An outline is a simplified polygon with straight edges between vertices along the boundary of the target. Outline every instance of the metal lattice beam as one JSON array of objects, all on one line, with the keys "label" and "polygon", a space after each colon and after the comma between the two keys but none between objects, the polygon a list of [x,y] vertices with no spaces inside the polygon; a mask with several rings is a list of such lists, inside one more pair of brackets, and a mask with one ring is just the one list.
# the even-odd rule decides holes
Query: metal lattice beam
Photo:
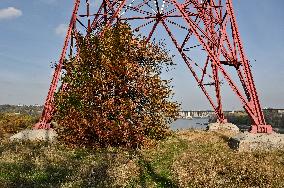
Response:
[{"label": "metal lattice beam", "polygon": [[[54,112],[53,101],[60,75],[64,59],[66,58],[68,47],[70,47],[69,58],[78,55],[81,49],[75,49],[77,32],[87,35],[92,32],[102,36],[107,28],[119,21],[128,23],[133,29],[134,33],[141,34],[145,37],[147,41],[152,41],[154,33],[164,31],[164,34],[159,34],[161,38],[166,39],[171,42],[186,64],[194,78],[214,110],[219,122],[224,123],[226,122],[222,107],[221,79],[223,78],[238,98],[246,111],[252,120],[251,132],[256,133],[272,133],[272,127],[266,124],[257,93],[249,63],[244,50],[233,8],[232,0],[185,0],[181,1],[173,0],[84,0],[86,1],[75,0],[73,12],[58,65],[56,67],[52,81],[45,104],[42,116],[40,121],[34,128],[50,128],[50,122]],[[200,56],[205,56],[204,60],[197,58],[193,51],[200,50]],[[238,78],[233,77],[227,67],[233,68]],[[209,92],[208,86],[213,86],[213,94]]]}]

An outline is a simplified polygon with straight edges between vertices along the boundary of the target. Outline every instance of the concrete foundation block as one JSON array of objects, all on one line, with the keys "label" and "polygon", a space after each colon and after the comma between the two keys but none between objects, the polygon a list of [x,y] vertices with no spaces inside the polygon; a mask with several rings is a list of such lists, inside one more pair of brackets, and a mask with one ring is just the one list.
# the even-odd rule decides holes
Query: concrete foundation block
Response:
[{"label": "concrete foundation block", "polygon": [[280,149],[283,150],[284,148],[284,134],[272,133],[273,134],[261,133],[254,134],[252,133],[246,132],[244,133],[240,133],[233,137],[229,139],[229,146],[233,149],[237,150],[241,152],[246,151],[254,151],[258,150],[263,151],[267,151],[276,149]]},{"label": "concrete foundation block", "polygon": [[207,126],[207,130],[210,131],[231,131],[237,133],[239,133],[239,128],[235,125],[231,123],[211,123]]},{"label": "concrete foundation block", "polygon": [[24,130],[10,137],[10,141],[45,141],[52,142],[56,141],[57,133],[52,129],[44,130],[46,129],[35,129],[33,130]]}]

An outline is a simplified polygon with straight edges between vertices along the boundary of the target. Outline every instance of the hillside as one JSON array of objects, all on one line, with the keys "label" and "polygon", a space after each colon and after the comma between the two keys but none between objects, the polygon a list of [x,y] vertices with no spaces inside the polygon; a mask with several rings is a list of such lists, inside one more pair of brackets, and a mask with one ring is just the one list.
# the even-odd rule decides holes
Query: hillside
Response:
[{"label": "hillside", "polygon": [[165,140],[157,142],[148,142],[144,148],[136,150],[127,150],[120,148],[112,148],[96,150],[80,149],[70,149],[61,144],[33,143],[9,143],[6,138],[1,140],[0,149],[0,187],[284,187],[284,151],[242,153],[238,153],[230,149],[227,145],[227,140],[230,134],[208,132],[188,130],[186,131],[173,133],[171,137]]}]

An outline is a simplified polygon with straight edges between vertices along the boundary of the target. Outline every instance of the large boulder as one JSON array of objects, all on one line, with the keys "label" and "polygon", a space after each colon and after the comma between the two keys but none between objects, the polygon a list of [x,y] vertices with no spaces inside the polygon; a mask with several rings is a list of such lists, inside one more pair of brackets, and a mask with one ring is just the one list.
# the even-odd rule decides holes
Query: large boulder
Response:
[{"label": "large boulder", "polygon": [[239,133],[239,128],[235,125],[231,123],[219,123],[215,122],[217,123],[211,123],[207,126],[207,130],[210,131],[230,131],[235,133]]},{"label": "large boulder", "polygon": [[10,140],[13,141],[45,141],[52,142],[56,141],[57,134],[54,129],[47,129],[49,130],[41,129],[36,129],[30,130],[26,129],[28,130],[24,130],[10,137]]},{"label": "large boulder", "polygon": [[240,152],[245,151],[251,151],[260,150],[264,151],[276,149],[280,149],[283,150],[284,148],[284,135],[282,134],[274,133],[270,134],[262,133],[252,133],[247,132],[243,133],[240,133],[233,137],[229,140],[229,146],[233,149],[240,151]]}]

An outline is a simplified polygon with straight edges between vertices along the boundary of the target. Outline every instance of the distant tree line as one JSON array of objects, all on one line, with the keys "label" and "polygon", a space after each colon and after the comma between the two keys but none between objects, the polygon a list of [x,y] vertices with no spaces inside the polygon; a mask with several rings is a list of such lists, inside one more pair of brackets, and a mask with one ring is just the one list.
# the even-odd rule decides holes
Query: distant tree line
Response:
[{"label": "distant tree line", "polygon": [[276,128],[284,128],[284,114],[280,114],[275,111],[276,110],[270,109],[272,110],[265,110],[264,112],[265,118],[268,124],[269,124]]},{"label": "distant tree line", "polygon": [[[268,110],[264,110],[265,120],[266,118],[266,123],[271,125],[275,128],[284,128],[284,114],[278,113],[278,111],[273,109],[266,109]],[[248,126],[252,124],[252,122],[249,116],[245,113],[240,113],[242,114],[236,113],[225,113],[226,119],[227,117],[228,122],[235,124],[239,126],[248,125]],[[215,116],[210,119],[210,122],[214,122],[216,121],[216,117]]]},{"label": "distant tree line", "polygon": [[27,115],[32,115],[32,116],[41,114],[42,110],[43,110],[43,106],[27,105],[20,106],[16,105],[12,105],[6,104],[4,105],[0,105],[0,113],[17,113]]}]

